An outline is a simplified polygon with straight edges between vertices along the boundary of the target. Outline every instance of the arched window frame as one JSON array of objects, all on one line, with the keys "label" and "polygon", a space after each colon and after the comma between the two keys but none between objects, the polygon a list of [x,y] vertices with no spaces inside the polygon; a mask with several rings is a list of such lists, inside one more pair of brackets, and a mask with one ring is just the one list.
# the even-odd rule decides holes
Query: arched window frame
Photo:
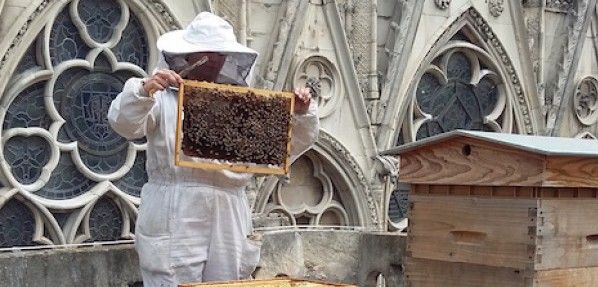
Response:
[{"label": "arched window frame", "polygon": [[[50,147],[40,175],[34,182],[24,184],[12,175],[10,166],[3,159],[0,181],[4,187],[0,189],[0,211],[4,205],[13,201],[23,203],[10,206],[25,206],[35,220],[35,231],[30,243],[36,245],[56,245],[82,243],[95,240],[94,233],[100,241],[133,239],[133,229],[140,197],[121,190],[122,182],[118,182],[133,168],[140,165],[136,161],[146,148],[145,144],[139,141],[128,143],[127,159],[116,172],[105,173],[90,170],[80,159],[77,141],[60,142],[58,134],[65,120],[56,109],[51,116],[51,124],[43,126],[4,128],[4,120],[13,101],[26,89],[36,84],[43,85],[43,96],[46,112],[54,108],[52,87],[61,73],[74,67],[92,72],[99,60],[104,63],[104,73],[128,72],[127,76],[145,76],[153,70],[158,54],[154,44],[160,34],[168,30],[180,28],[180,25],[161,1],[113,0],[120,8],[122,13],[111,37],[106,42],[98,42],[88,36],[82,37],[89,49],[84,57],[53,63],[50,54],[50,38],[54,21],[64,10],[72,20],[79,34],[87,32],[85,24],[78,16],[77,4],[86,0],[57,1],[44,0],[34,9],[15,35],[13,42],[0,61],[0,72],[13,76],[0,78],[1,105],[6,108],[0,110],[2,141],[0,156],[4,156],[4,144],[12,138],[26,140],[30,137],[35,137],[47,142]],[[53,172],[60,173],[57,169],[61,154],[66,154],[93,185],[81,194],[64,199],[54,199],[36,194],[48,181]],[[131,63],[121,62],[112,50],[121,40],[131,17],[135,18],[144,34],[147,47],[146,62],[143,68]],[[94,227],[102,224],[100,206],[106,210],[118,210],[119,229],[111,231],[119,236],[102,237]]]}]

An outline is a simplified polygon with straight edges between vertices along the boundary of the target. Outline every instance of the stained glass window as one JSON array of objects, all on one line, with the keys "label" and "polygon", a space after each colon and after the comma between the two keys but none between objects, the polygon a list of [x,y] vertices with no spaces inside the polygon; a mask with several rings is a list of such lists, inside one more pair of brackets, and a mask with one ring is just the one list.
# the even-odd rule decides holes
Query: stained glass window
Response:
[{"label": "stained glass window", "polygon": [[65,152],[61,153],[58,165],[53,171],[49,180],[43,188],[35,192],[35,194],[49,199],[69,199],[82,194],[92,188],[97,183],[87,178],[80,172],[72,161],[71,156]]},{"label": "stained glass window", "polygon": [[113,31],[121,18],[121,11],[119,5],[114,1],[81,0],[79,0],[78,10],[81,20],[84,22],[87,29],[87,33],[96,41],[102,43],[107,42],[112,37]]},{"label": "stained glass window", "polygon": [[76,27],[73,23],[69,15],[68,9],[64,9],[56,18],[50,34],[50,38],[49,47],[51,60],[53,65],[56,65],[67,60],[79,58],[82,59],[86,56],[90,49],[83,41],[80,36]]},{"label": "stained glass window", "polygon": [[44,91],[46,82],[40,82],[32,85],[17,95],[17,96],[9,107],[6,113],[3,126],[3,129],[15,128],[40,127],[48,129],[51,123],[51,120],[45,109],[44,96]]},{"label": "stained glass window", "polygon": [[416,94],[417,103],[422,112],[429,115],[429,119],[419,128],[416,134],[416,140],[457,129],[480,130],[490,130],[484,124],[484,117],[490,114],[497,105],[499,96],[498,87],[494,80],[489,77],[484,77],[476,83],[474,69],[479,69],[479,62],[474,65],[471,61],[479,61],[476,57],[460,52],[455,52],[444,57],[448,57],[446,67],[442,67],[437,70],[430,70],[423,74],[417,87]]},{"label": "stained glass window", "polygon": [[133,63],[140,67],[147,69],[148,59],[148,52],[147,37],[143,28],[136,16],[131,15],[127,26],[123,32],[122,37],[118,44],[114,48],[114,52],[118,60],[119,61]]},{"label": "stained glass window", "polygon": [[0,210],[0,248],[15,246],[27,246],[34,245],[33,238],[35,227],[35,223],[34,216],[30,209],[25,204],[13,199],[4,204]]},{"label": "stained glass window", "polygon": [[10,165],[13,176],[22,184],[32,184],[40,177],[42,168],[48,163],[50,156],[50,145],[46,140],[40,137],[30,137],[16,136],[9,139],[4,146],[4,153],[5,159],[8,163]]},{"label": "stained glass window", "polygon": [[36,46],[37,45],[33,44],[28,49],[25,54],[22,58],[18,65],[17,70],[17,74],[25,72],[27,70],[38,66],[38,64],[36,58]]},{"label": "stained glass window", "polygon": [[388,214],[389,212],[389,217],[392,222],[398,222],[402,219],[407,217],[408,205],[408,189],[398,189],[393,191],[390,197]]},{"label": "stained glass window", "polygon": [[[45,226],[44,233],[53,242],[60,241],[53,234],[79,234],[81,230],[62,230],[66,228],[89,228],[90,241],[117,240],[128,237],[132,229],[123,231],[125,218],[135,218],[116,204],[122,200],[132,201],[130,196],[123,196],[123,192],[138,198],[142,187],[148,180],[145,168],[145,138],[130,142],[112,130],[107,119],[107,113],[113,99],[121,92],[126,80],[133,76],[144,77],[132,64],[146,71],[150,52],[147,33],[140,19],[127,6],[127,1],[107,0],[103,1],[81,0],[68,2],[50,23],[50,33],[42,33],[28,48],[15,71],[15,77],[30,75],[31,69],[45,69],[39,63],[51,63],[49,79],[32,77],[29,83],[25,83],[18,94],[4,96],[13,99],[6,111],[3,124],[3,132],[13,130],[13,135],[6,142],[3,149],[4,158],[10,167],[8,171],[16,181],[9,188],[20,188],[24,192],[35,195],[32,200],[40,198],[57,201],[48,207],[60,226],[60,230],[52,230],[52,226]],[[11,198],[4,206],[0,206],[0,247],[20,245],[31,245],[37,216],[46,217],[46,213],[37,210],[34,205],[27,205]],[[116,189],[113,193],[98,200],[83,219],[90,222],[66,224],[69,216],[95,200],[95,196],[82,196],[91,190],[110,193]],[[48,173],[42,173],[43,168],[56,160],[58,164]],[[102,51],[95,49],[98,43],[105,45]],[[134,159],[134,164],[129,168],[125,163]],[[61,207],[60,201],[65,201],[65,206]],[[46,200],[38,203],[44,205]]]},{"label": "stained glass window", "polygon": [[91,241],[112,241],[117,240],[121,237],[123,221],[119,207],[111,200],[107,198],[102,198],[95,204],[90,214],[89,220],[91,239]]},{"label": "stained glass window", "polygon": [[141,190],[144,183],[148,181],[148,177],[145,170],[146,158],[145,152],[138,153],[132,168],[122,179],[118,180],[114,183],[118,188],[127,193],[134,196],[140,196]]}]

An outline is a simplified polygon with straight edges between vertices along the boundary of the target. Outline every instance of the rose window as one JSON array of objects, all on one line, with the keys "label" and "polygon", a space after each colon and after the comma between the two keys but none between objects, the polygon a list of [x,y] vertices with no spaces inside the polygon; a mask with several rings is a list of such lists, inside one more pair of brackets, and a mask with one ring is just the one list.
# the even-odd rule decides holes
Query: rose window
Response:
[{"label": "rose window", "polygon": [[473,50],[461,48],[454,48],[448,50],[436,58],[419,79],[415,93],[415,99],[413,109],[414,118],[410,127],[414,134],[416,140],[421,139],[457,129],[492,131],[503,131],[506,122],[510,122],[511,113],[505,113],[509,104],[507,100],[502,78],[493,67],[492,63],[481,50]]},{"label": "rose window", "polygon": [[46,26],[22,57],[2,98],[8,108],[0,114],[3,121],[0,152],[2,157],[2,183],[5,187],[0,190],[0,195],[9,200],[0,205],[0,247],[45,244],[60,244],[131,239],[141,187],[147,180],[145,169],[145,139],[128,141],[112,130],[107,119],[107,113],[112,101],[121,91],[127,78],[146,76],[150,52],[147,37],[158,33],[146,29],[124,0],[93,1],[89,0],[74,0],[66,4]]}]

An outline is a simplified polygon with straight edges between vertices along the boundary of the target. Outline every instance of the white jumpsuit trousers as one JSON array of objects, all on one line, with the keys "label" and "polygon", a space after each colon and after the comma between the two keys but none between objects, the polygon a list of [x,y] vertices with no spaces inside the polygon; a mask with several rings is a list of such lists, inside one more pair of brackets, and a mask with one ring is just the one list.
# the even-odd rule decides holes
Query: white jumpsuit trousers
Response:
[{"label": "white jumpsuit trousers", "polygon": [[[141,94],[141,79],[133,78],[127,81],[122,91],[112,103],[108,115],[109,122],[115,131],[129,139],[147,137],[146,165],[149,181],[143,188],[135,231],[135,245],[138,255],[144,286],[176,286],[180,283],[245,279],[253,272],[259,260],[260,244],[247,237],[252,233],[251,213],[244,189],[253,174],[183,168],[174,165],[174,153],[177,104],[177,95],[169,90],[157,92],[154,98],[146,97]],[[316,104],[313,100],[308,112],[303,115],[295,115],[293,119],[293,133],[291,159],[295,159],[316,141],[319,128]]]}]

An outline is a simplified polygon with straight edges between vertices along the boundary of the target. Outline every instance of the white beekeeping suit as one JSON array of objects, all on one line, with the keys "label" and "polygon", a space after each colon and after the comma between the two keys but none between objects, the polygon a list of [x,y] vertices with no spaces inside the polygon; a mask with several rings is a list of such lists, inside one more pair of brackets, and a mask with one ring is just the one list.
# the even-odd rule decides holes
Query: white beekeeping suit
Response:
[{"label": "white beekeeping suit", "polygon": [[[124,137],[131,139],[146,136],[148,145],[146,165],[149,181],[142,189],[140,206],[135,231],[135,244],[139,257],[144,286],[173,286],[186,282],[246,279],[257,265],[259,258],[259,245],[247,236],[252,232],[251,215],[244,189],[251,179],[252,174],[225,171],[192,169],[175,166],[174,160],[177,111],[177,94],[169,89],[158,91],[152,98],[143,88],[142,79],[132,78],[125,83],[123,90],[112,103],[108,115],[109,122],[114,130]],[[210,13],[202,12],[186,29],[167,33],[158,39],[158,47],[161,52],[190,53],[201,51],[229,52],[240,57],[228,59],[219,75],[218,81],[244,83],[248,79],[238,79],[239,75],[246,77],[257,56],[256,52],[237,43],[231,27],[226,21]],[[319,128],[316,101],[312,101],[306,114],[293,116],[293,131],[291,160],[295,159],[315,142]],[[247,60],[247,55],[252,56],[248,67],[240,69]],[[162,57],[158,67],[166,67]]]}]

